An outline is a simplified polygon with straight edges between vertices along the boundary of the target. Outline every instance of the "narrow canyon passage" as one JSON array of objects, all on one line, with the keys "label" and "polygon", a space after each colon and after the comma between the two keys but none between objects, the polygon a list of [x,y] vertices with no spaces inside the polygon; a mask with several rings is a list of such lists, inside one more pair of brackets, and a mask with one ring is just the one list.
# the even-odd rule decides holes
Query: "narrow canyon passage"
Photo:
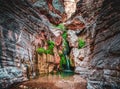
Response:
[{"label": "narrow canyon passage", "polygon": [[0,89],[120,89],[120,0],[0,0]]}]

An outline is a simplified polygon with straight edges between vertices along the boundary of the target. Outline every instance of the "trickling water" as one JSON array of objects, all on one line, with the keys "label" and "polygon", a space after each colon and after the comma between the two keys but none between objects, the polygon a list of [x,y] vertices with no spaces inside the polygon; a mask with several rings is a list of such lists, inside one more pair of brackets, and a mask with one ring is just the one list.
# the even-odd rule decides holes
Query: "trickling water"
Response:
[{"label": "trickling water", "polygon": [[70,70],[70,65],[68,57],[66,55],[66,60],[67,70]]},{"label": "trickling water", "polygon": [[66,61],[66,70],[70,70],[70,64],[68,55],[70,50],[68,42],[65,40],[66,41],[65,48],[64,53],[63,51]]}]

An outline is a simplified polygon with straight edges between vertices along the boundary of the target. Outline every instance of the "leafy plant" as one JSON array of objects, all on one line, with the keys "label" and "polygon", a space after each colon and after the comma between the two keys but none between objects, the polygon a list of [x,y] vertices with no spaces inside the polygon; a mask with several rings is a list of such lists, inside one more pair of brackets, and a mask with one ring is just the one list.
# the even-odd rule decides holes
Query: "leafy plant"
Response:
[{"label": "leafy plant", "polygon": [[43,48],[38,48],[36,51],[40,54],[44,53],[45,51],[45,49]]},{"label": "leafy plant", "polygon": [[60,54],[60,59],[61,57],[60,64],[60,68],[63,69],[64,69],[63,65],[66,65],[66,59],[64,55],[62,54]]},{"label": "leafy plant", "polygon": [[53,51],[52,51],[48,49],[46,51],[45,49],[45,54],[53,54]]},{"label": "leafy plant", "polygon": [[54,46],[55,45],[53,41],[49,40],[48,42],[47,40],[48,45],[48,49],[45,50],[44,48],[38,48],[37,51],[39,54],[45,53],[46,54],[53,54],[53,50]]},{"label": "leafy plant", "polygon": [[83,39],[79,39],[78,42],[78,47],[79,49],[84,47],[85,45],[85,41]]},{"label": "leafy plant", "polygon": [[64,24],[60,23],[62,24],[60,24],[56,26],[55,27],[62,30],[63,31],[65,31],[65,27]]},{"label": "leafy plant", "polygon": [[54,45],[55,44],[54,41],[49,40],[47,41],[48,45]]},{"label": "leafy plant", "polygon": [[54,47],[55,43],[52,41],[50,40],[46,43],[48,43],[48,49],[52,51]]},{"label": "leafy plant", "polygon": [[65,30],[64,33],[63,32],[62,36],[65,40],[67,37],[67,32]]}]

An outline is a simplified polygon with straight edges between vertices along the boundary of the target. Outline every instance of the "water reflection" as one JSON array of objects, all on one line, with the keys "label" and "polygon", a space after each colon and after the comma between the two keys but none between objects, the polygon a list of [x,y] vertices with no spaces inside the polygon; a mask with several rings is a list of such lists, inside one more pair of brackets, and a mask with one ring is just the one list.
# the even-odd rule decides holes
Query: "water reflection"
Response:
[{"label": "water reflection", "polygon": [[75,73],[67,70],[63,72],[58,72],[55,74],[41,74],[38,78],[30,80],[31,81],[22,82],[24,83],[15,84],[10,88],[8,89],[86,89],[86,80],[85,80],[78,75],[74,74]]}]

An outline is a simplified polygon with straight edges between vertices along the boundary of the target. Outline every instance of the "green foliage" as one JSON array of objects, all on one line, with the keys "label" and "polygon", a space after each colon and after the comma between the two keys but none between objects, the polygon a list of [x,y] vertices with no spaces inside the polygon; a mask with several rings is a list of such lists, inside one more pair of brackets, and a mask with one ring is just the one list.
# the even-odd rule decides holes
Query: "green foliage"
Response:
[{"label": "green foliage", "polygon": [[53,54],[53,50],[54,46],[55,45],[53,41],[49,40],[48,42],[47,40],[48,45],[48,49],[46,50],[43,48],[38,48],[37,51],[39,54],[45,53],[46,54]]},{"label": "green foliage", "polygon": [[53,51],[49,50],[51,49],[46,49],[48,50],[45,50],[45,54],[53,54]]},{"label": "green foliage", "polygon": [[67,32],[65,30],[63,34],[62,34],[64,47],[67,48],[68,47],[67,38]]},{"label": "green foliage", "polygon": [[62,36],[65,40],[67,37],[67,32],[65,30],[64,33],[63,32]]},{"label": "green foliage", "polygon": [[45,51],[45,49],[43,48],[38,48],[36,51],[40,54],[44,53]]},{"label": "green foliage", "polygon": [[64,70],[63,65],[66,65],[66,59],[64,55],[62,54],[60,54],[60,58],[61,58],[60,63],[60,67],[62,70],[63,68]]},{"label": "green foliage", "polygon": [[83,39],[79,39],[78,42],[78,47],[79,49],[84,47],[85,45],[85,41]]},{"label": "green foliage", "polygon": [[46,43],[48,43],[48,49],[52,51],[54,47],[55,43],[52,41],[50,40]]},{"label": "green foliage", "polygon": [[60,23],[62,24],[60,24],[56,26],[55,27],[62,30],[63,31],[65,31],[65,27],[64,24]]},{"label": "green foliage", "polygon": [[54,41],[49,40],[47,41],[48,45],[54,45],[55,44]]},{"label": "green foliage", "polygon": [[55,45],[52,45],[48,46],[49,51],[50,50],[53,50],[54,46]]}]

